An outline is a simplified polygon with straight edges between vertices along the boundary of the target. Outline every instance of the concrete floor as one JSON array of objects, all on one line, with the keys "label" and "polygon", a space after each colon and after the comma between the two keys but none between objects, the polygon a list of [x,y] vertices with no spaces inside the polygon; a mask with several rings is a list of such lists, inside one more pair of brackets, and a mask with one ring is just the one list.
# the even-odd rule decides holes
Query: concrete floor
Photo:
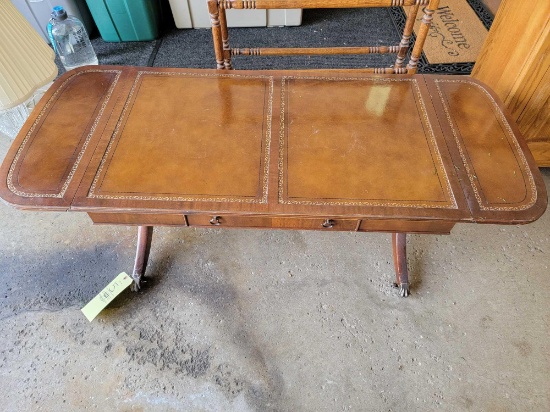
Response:
[{"label": "concrete floor", "polygon": [[[120,272],[132,269],[136,228],[93,226],[84,214],[21,212],[0,203],[0,410],[5,411],[69,411],[88,410],[111,411],[404,411],[550,411],[550,287],[550,212],[530,226],[499,226],[458,225],[450,236],[409,236],[409,266],[412,277],[412,296],[402,300],[390,286],[394,277],[389,234],[156,228],[149,269],[150,281],[140,293],[125,292],[91,324],[79,309]],[[0,159],[4,156],[10,143],[0,139]],[[550,170],[544,170],[546,184],[550,187]]]}]

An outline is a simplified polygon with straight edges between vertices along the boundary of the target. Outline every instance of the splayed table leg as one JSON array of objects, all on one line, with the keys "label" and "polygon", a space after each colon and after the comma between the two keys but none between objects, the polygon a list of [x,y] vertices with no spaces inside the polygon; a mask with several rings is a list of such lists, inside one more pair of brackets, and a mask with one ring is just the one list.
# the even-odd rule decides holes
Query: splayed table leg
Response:
[{"label": "splayed table leg", "polygon": [[396,282],[394,285],[399,288],[399,292],[400,296],[405,297],[409,296],[410,290],[409,285],[407,264],[406,245],[406,233],[392,233],[392,240],[394,264],[396,275]]},{"label": "splayed table leg", "polygon": [[140,288],[140,282],[145,272],[148,261],[152,239],[153,231],[153,226],[138,226],[138,234],[136,254],[135,262],[132,277],[134,282],[132,286],[132,291],[138,291]]}]

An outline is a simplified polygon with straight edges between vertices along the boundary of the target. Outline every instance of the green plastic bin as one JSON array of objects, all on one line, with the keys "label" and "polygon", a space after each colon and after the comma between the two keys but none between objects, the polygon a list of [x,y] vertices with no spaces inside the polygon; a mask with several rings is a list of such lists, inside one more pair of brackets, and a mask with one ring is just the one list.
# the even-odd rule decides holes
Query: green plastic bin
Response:
[{"label": "green plastic bin", "polygon": [[159,0],[86,0],[93,18],[99,30],[101,37],[108,42],[135,41],[144,41],[153,40],[159,37],[160,27],[160,7]]}]

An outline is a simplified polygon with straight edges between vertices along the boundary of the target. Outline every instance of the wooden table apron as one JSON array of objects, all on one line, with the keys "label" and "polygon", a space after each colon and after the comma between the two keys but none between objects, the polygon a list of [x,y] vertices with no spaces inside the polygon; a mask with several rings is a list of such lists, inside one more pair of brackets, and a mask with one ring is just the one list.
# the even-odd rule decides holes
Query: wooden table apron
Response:
[{"label": "wooden table apron", "polygon": [[540,217],[548,205],[545,186],[522,137],[494,94],[484,85],[466,76],[390,76],[332,71],[228,71],[107,66],[87,66],[66,73],[57,80],[37,106],[13,144],[1,167],[0,196],[7,202],[22,209],[86,211],[95,224],[140,225],[134,277],[138,283],[147,263],[153,225],[241,227],[395,232],[393,245],[397,276],[402,295],[408,294],[404,233],[448,233],[457,222],[512,224],[527,223]]}]

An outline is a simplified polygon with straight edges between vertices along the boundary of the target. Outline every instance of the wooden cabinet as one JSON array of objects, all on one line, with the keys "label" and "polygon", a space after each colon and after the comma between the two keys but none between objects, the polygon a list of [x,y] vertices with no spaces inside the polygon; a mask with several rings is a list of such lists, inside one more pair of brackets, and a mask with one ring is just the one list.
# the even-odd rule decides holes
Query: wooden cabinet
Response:
[{"label": "wooden cabinet", "polygon": [[550,0],[536,0],[530,3],[511,0],[503,0],[498,11],[491,29],[472,72],[472,76],[482,81],[492,88],[505,103],[526,139],[538,165],[550,167]]}]

